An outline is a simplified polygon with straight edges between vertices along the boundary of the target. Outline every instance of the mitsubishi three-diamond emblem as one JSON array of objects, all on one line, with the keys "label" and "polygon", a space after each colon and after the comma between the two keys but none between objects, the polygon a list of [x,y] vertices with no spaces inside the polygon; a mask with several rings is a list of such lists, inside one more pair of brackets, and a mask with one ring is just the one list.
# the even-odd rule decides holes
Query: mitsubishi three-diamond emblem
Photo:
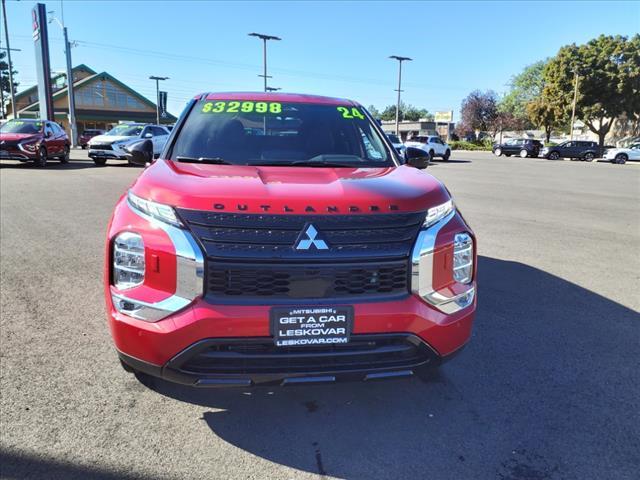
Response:
[{"label": "mitsubishi three-diamond emblem", "polygon": [[307,224],[298,238],[296,243],[294,247],[297,250],[308,250],[314,247],[318,250],[328,250],[329,248],[327,244],[324,240],[318,238],[318,232],[312,224]]}]

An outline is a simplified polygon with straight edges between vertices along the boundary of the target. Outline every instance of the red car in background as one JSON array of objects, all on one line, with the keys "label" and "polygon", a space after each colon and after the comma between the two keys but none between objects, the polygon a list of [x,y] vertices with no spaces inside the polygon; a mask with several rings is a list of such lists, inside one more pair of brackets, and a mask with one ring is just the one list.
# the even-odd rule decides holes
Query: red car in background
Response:
[{"label": "red car in background", "polygon": [[85,129],[78,139],[80,145],[82,149],[86,149],[88,145],[89,140],[96,136],[105,134],[105,130],[97,129]]},{"label": "red car in background", "polygon": [[18,160],[22,162],[33,161],[37,167],[45,167],[48,159],[57,158],[63,163],[67,163],[69,159],[70,143],[67,134],[57,123],[45,120],[27,119],[13,119],[8,121],[0,127],[0,159],[7,159]]}]

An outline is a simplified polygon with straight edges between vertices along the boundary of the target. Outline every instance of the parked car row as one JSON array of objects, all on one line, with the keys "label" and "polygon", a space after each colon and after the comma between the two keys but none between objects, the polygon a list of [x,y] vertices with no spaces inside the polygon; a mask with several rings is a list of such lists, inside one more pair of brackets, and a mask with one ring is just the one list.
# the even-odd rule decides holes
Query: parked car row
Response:
[{"label": "parked car row", "polygon": [[597,158],[604,158],[612,163],[623,164],[630,160],[640,160],[640,143],[635,143],[625,148],[605,147],[601,149],[597,142],[580,140],[563,142],[557,145],[545,146],[538,140],[524,138],[510,139],[502,143],[493,144],[492,152],[497,156],[503,155],[508,156],[517,155],[523,158],[530,157],[541,157],[552,160],[557,160],[561,158],[577,159],[590,162]]}]

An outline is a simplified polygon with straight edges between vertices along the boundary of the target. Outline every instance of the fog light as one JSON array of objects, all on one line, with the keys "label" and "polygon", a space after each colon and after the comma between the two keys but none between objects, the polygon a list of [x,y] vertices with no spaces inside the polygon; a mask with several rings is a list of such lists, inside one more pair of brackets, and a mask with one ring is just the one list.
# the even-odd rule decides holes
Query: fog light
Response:
[{"label": "fog light", "polygon": [[473,241],[471,237],[468,233],[460,233],[455,235],[454,240],[453,271],[453,277],[455,281],[462,284],[466,284],[471,282],[473,274]]},{"label": "fog light", "polygon": [[144,280],[145,267],[144,248],[142,237],[138,234],[130,232],[124,232],[115,237],[113,245],[113,279],[115,287],[121,290],[129,289],[141,285]]}]

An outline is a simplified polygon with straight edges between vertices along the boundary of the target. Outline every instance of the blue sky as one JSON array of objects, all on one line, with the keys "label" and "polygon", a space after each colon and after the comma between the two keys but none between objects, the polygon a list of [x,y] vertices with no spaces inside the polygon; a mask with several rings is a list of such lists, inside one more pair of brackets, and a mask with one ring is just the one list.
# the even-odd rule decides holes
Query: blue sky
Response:
[{"label": "blue sky", "polygon": [[[169,111],[179,113],[186,100],[203,91],[261,90],[262,44],[246,34],[253,31],[280,36],[283,41],[269,43],[269,74],[274,76],[270,84],[288,91],[346,97],[380,108],[395,102],[397,63],[387,58],[390,54],[413,57],[403,70],[403,101],[434,111],[452,109],[457,112],[462,99],[473,89],[492,89],[500,93],[506,91],[510,77],[527,65],[555,54],[563,44],[585,42],[601,33],[631,35],[640,31],[640,2],[363,2],[269,2],[109,1],[68,1],[63,2],[64,20],[72,39],[80,42],[72,51],[74,64],[84,63],[98,71],[107,71],[155,101],[155,87],[148,75],[170,76],[163,86],[169,93]],[[11,47],[23,50],[12,54],[21,89],[36,83],[34,46],[31,37],[30,12],[36,1],[6,1]],[[53,71],[63,71],[65,67],[61,29],[50,23],[50,46]],[[46,1],[47,8],[61,17],[61,1]]]}]

